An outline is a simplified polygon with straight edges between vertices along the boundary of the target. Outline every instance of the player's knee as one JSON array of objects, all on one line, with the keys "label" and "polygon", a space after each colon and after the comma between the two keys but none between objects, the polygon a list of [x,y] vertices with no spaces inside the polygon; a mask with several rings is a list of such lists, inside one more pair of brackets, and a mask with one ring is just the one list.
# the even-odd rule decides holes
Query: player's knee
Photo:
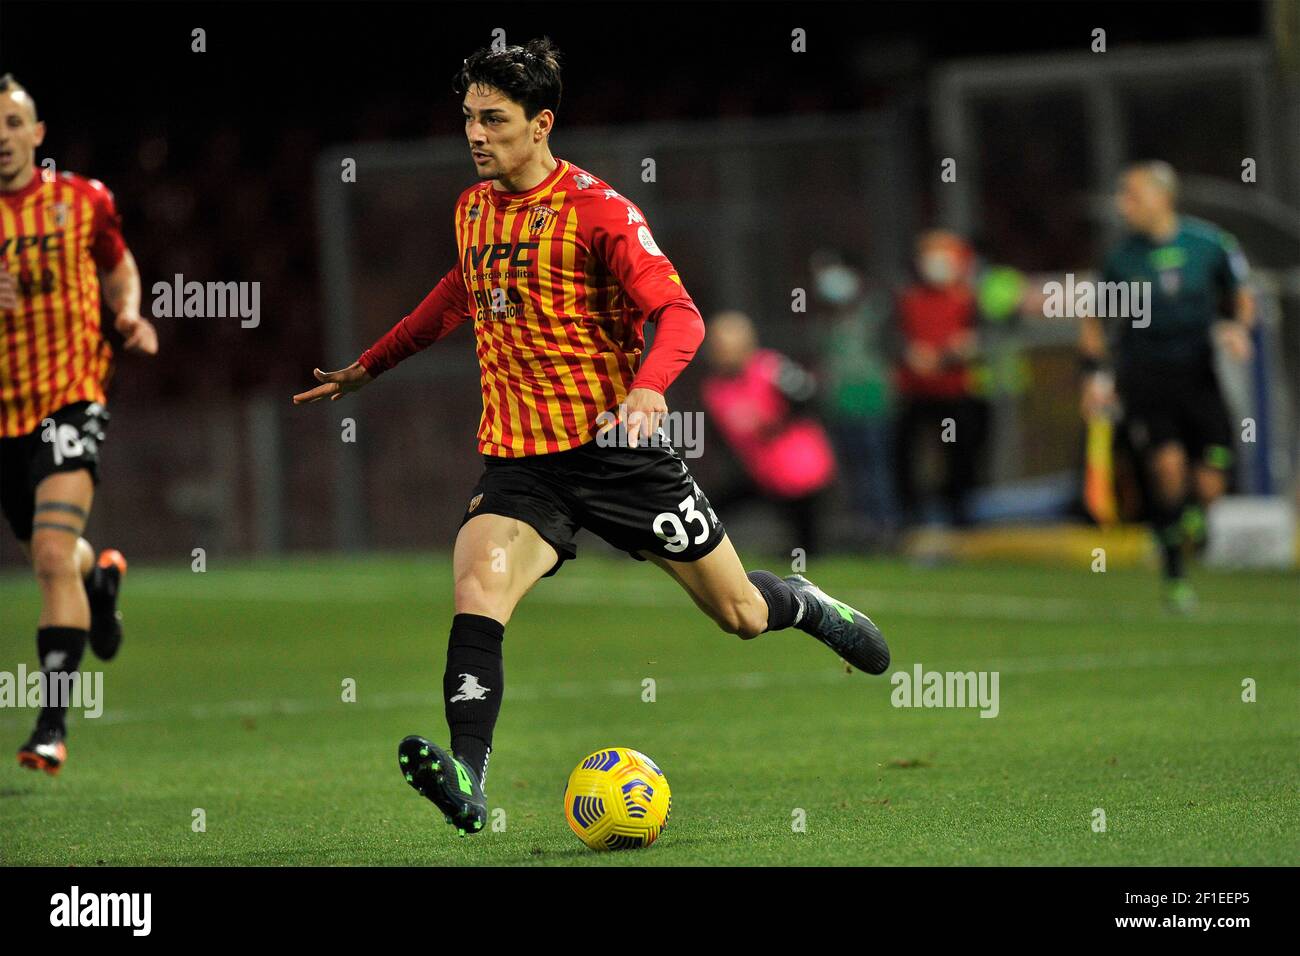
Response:
[{"label": "player's knee", "polygon": [[1162,480],[1185,478],[1187,469],[1187,459],[1184,450],[1176,444],[1167,444],[1154,452],[1151,459],[1152,470],[1157,477]]},{"label": "player's knee", "polygon": [[65,578],[75,578],[77,574],[75,540],[65,533],[55,533],[45,534],[37,533],[33,538],[31,544],[31,559],[34,572],[39,581],[43,583],[53,583]]},{"label": "player's knee", "polygon": [[95,553],[92,545],[83,537],[79,537],[74,548],[74,558],[78,573],[82,577],[89,575],[95,563]]},{"label": "player's knee", "polygon": [[1210,469],[1200,469],[1196,477],[1197,493],[1200,500],[1207,503],[1215,500],[1225,493],[1227,485],[1226,476],[1221,472]]},{"label": "player's knee", "polygon": [[1187,472],[1185,459],[1180,456],[1170,455],[1155,460],[1151,470],[1155,493],[1163,500],[1170,503],[1180,500],[1187,490]]},{"label": "player's knee", "polygon": [[454,599],[457,613],[477,613],[497,617],[504,611],[508,611],[509,598],[508,575],[489,571],[485,572],[478,569],[472,569],[456,577],[454,584]]},{"label": "player's knee", "polygon": [[1160,491],[1170,494],[1180,494],[1186,485],[1186,472],[1181,468],[1173,466],[1154,469],[1155,484]]}]

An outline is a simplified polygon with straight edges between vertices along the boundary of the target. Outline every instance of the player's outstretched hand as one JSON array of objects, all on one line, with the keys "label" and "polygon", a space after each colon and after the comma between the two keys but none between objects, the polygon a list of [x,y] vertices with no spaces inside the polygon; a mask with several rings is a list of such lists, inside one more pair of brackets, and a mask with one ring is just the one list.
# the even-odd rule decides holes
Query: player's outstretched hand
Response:
[{"label": "player's outstretched hand", "polygon": [[156,330],[150,322],[139,315],[124,312],[117,315],[115,321],[115,328],[125,339],[123,347],[126,351],[143,355],[155,355],[158,351],[158,339]]},{"label": "player's outstretched hand", "polygon": [[626,428],[629,447],[637,447],[640,438],[644,437],[648,444],[657,431],[664,416],[668,411],[664,396],[658,392],[645,388],[634,388],[628,394],[624,402],[627,412]]},{"label": "player's outstretched hand", "polygon": [[328,397],[332,401],[336,401],[348,393],[356,391],[374,379],[358,361],[341,370],[330,372],[323,372],[318,368],[312,370],[317,381],[323,384],[293,396],[293,403],[297,405],[315,402]]},{"label": "player's outstretched hand", "polygon": [[11,311],[18,309],[17,283],[13,275],[0,268],[0,310]]}]

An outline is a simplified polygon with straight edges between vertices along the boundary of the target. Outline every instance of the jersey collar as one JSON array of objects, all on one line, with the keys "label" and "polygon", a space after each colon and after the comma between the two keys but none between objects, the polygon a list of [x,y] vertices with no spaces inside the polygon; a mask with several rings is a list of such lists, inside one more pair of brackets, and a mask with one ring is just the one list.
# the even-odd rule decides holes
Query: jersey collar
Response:
[{"label": "jersey collar", "polygon": [[496,190],[490,182],[487,186],[486,192],[491,202],[498,207],[510,207],[527,202],[552,189],[568,171],[570,164],[563,160],[557,160],[556,168],[541,182],[531,189],[523,192],[505,192]]},{"label": "jersey collar", "polygon": [[44,183],[43,169],[38,167],[29,183],[20,189],[12,192],[0,192],[0,197],[11,202],[19,202],[38,191]]}]

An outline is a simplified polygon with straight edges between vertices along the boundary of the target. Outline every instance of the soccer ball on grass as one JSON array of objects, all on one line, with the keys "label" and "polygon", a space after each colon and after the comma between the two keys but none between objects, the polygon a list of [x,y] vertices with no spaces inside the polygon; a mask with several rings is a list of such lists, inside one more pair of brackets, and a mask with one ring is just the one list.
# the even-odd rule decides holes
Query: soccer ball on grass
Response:
[{"label": "soccer ball on grass", "polygon": [[564,798],[565,816],[574,833],[589,847],[596,850],[611,850],[647,847],[655,841],[667,824],[671,809],[671,794],[665,775],[649,757],[629,748],[613,747],[594,752],[581,761],[570,776]]}]

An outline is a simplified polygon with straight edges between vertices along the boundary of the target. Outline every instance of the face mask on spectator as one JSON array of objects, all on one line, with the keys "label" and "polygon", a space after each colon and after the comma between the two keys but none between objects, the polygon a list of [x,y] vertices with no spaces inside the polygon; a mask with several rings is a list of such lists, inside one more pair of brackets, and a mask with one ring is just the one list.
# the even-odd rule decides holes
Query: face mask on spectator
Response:
[{"label": "face mask on spectator", "polygon": [[821,270],[817,276],[816,287],[818,296],[827,303],[834,305],[842,305],[853,300],[858,293],[860,284],[857,275],[850,269],[844,266],[830,266]]},{"label": "face mask on spectator", "polygon": [[946,285],[952,282],[955,275],[955,270],[950,256],[941,252],[930,252],[921,256],[918,266],[921,277],[928,283],[934,285]]}]

